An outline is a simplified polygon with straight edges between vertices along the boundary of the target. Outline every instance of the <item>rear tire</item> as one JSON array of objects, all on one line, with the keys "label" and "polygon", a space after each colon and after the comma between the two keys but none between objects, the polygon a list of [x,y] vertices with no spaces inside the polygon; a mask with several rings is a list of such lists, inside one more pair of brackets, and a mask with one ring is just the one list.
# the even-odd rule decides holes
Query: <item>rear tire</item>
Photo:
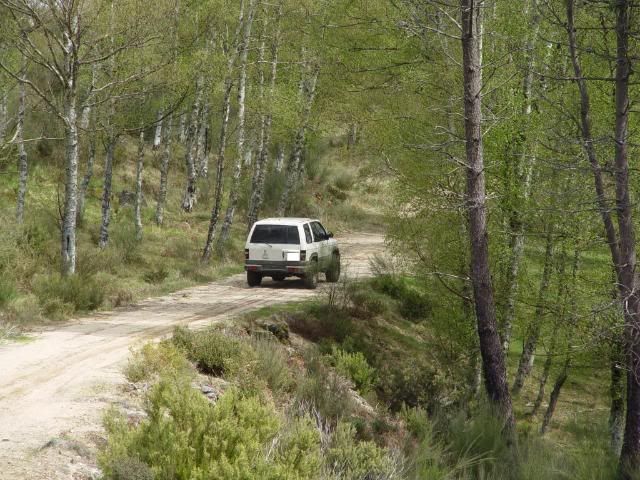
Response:
[{"label": "rear tire", "polygon": [[262,274],[258,272],[251,271],[247,271],[247,282],[250,288],[251,287],[255,287],[260,286],[260,285],[262,281]]},{"label": "rear tire", "polygon": [[285,280],[285,278],[286,278],[284,274],[275,274],[277,275],[272,275],[272,280],[277,282],[281,282]]},{"label": "rear tire", "polygon": [[326,278],[327,282],[334,283],[338,282],[341,273],[340,256],[337,252],[332,255],[332,258],[329,270],[326,273]]},{"label": "rear tire", "polygon": [[317,260],[312,260],[309,271],[305,274],[304,279],[304,284],[306,288],[311,289],[316,289],[318,282],[318,264]]}]

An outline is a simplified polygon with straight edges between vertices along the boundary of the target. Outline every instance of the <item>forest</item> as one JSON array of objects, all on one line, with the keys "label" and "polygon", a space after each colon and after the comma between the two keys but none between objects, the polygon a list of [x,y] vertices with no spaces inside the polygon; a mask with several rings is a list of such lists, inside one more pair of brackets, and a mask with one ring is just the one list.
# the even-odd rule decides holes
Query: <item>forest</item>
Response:
[{"label": "forest", "polygon": [[[100,413],[103,441],[89,455],[99,472],[93,479],[458,479],[640,479],[640,276],[635,272],[640,176],[634,164],[640,142],[634,71],[640,56],[640,4],[630,0],[156,0],[0,0],[0,353],[37,341],[34,332],[60,328],[78,317],[138,307],[141,300],[219,282],[243,271],[243,245],[254,222],[267,217],[318,217],[357,251],[361,234],[384,237],[384,246],[367,260],[370,275],[321,286],[318,295],[283,304],[267,299],[219,326],[191,330],[185,320],[167,338],[133,348],[123,375],[137,389],[141,415],[135,421],[113,406]],[[0,367],[0,407],[5,387]]]}]

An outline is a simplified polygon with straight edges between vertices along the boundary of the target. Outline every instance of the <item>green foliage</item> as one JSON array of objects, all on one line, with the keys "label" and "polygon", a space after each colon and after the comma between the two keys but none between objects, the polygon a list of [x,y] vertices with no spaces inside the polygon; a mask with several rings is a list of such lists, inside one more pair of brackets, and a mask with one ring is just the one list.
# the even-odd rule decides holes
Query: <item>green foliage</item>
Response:
[{"label": "green foliage", "polygon": [[159,375],[177,375],[188,377],[193,373],[190,366],[182,352],[169,342],[165,341],[157,344],[148,343],[138,350],[134,350],[129,359],[124,371],[125,377],[131,382],[137,382],[148,381]]},{"label": "green foliage", "polygon": [[428,297],[414,286],[409,284],[405,278],[392,275],[382,275],[375,277],[372,288],[391,297],[398,301],[400,314],[405,318],[411,320],[421,320],[427,317],[432,311],[432,304]]},{"label": "green foliage", "polygon": [[250,369],[255,361],[255,352],[244,342],[212,329],[207,331],[194,334],[183,328],[175,328],[173,340],[174,344],[185,352],[189,359],[196,363],[197,368],[203,373],[211,375],[233,378],[243,370]]},{"label": "green foliage", "polygon": [[364,356],[361,352],[348,353],[334,346],[330,357],[337,372],[349,379],[353,381],[358,391],[363,395],[369,392],[375,383],[375,369],[370,366]]},{"label": "green foliage", "polygon": [[68,277],[63,277],[57,274],[39,276],[35,279],[33,288],[40,301],[46,314],[51,316],[56,312],[61,312],[68,308],[70,313],[79,312],[84,312],[97,309],[102,305],[105,297],[105,292],[104,285],[100,284],[92,277],[84,277],[79,275],[75,275]]},{"label": "green foliage", "polygon": [[354,285],[349,292],[349,298],[353,307],[353,313],[357,316],[363,318],[385,314],[389,311],[389,300],[388,296],[384,294],[371,289],[366,285]]},{"label": "green foliage", "polygon": [[266,383],[273,392],[280,393],[290,390],[293,385],[293,380],[288,363],[288,358],[281,345],[277,342],[266,339],[257,338],[252,341],[252,346],[256,356],[256,360],[254,364],[254,372],[256,377],[266,382]]},{"label": "green foliage", "polygon": [[337,426],[332,439],[331,445],[327,453],[327,462],[330,466],[332,475],[338,478],[346,480],[359,480],[368,478],[386,480],[401,478],[399,469],[393,459],[382,449],[372,442],[359,442],[355,440],[355,431],[353,426],[347,423],[340,422]]},{"label": "green foliage", "polygon": [[324,364],[320,355],[313,351],[308,351],[305,360],[306,372],[303,378],[299,379],[296,394],[297,403],[302,405],[307,404],[313,407],[322,417],[333,423],[342,418],[349,416],[354,408],[353,401],[349,393],[349,387],[342,378],[329,370]]},{"label": "green foliage", "polygon": [[[108,444],[100,460],[106,479],[115,479],[116,466],[131,458],[148,466],[156,480],[193,480],[214,478],[235,479],[257,478],[272,479],[288,478],[305,479],[317,478],[319,467],[319,435],[309,420],[300,420],[285,431],[272,405],[254,397],[244,397],[235,390],[229,390],[213,405],[187,383],[161,380],[150,393],[146,409],[148,417],[137,427],[130,427],[124,418],[112,411],[105,418],[105,426],[109,436]],[[268,456],[267,452],[277,437],[276,450]]]},{"label": "green foliage", "polygon": [[143,277],[146,282],[154,284],[161,284],[166,280],[169,275],[169,272],[163,263],[156,268],[149,270],[145,273]]}]

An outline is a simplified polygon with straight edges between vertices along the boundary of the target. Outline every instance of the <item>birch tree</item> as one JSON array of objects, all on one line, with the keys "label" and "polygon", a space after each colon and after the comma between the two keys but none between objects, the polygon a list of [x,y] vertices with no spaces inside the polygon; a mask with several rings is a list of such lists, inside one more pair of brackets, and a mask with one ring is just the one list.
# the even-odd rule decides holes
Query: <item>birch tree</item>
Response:
[{"label": "birch tree", "polygon": [[248,231],[257,220],[263,201],[265,181],[268,167],[269,151],[271,144],[271,129],[273,118],[272,112],[275,93],[278,61],[278,51],[280,39],[280,18],[282,14],[282,8],[280,4],[276,13],[275,26],[271,47],[270,74],[270,84],[268,94],[265,94],[265,41],[264,34],[268,27],[268,18],[266,12],[264,17],[263,36],[260,48],[259,59],[260,68],[259,79],[259,87],[263,111],[261,115],[258,156],[254,167],[250,200],[247,216]]},{"label": "birch tree", "polygon": [[243,25],[243,30],[240,47],[239,64],[238,99],[238,127],[236,160],[232,176],[227,208],[218,243],[218,250],[221,252],[229,237],[231,228],[233,223],[238,202],[241,177],[246,154],[245,147],[245,123],[246,107],[245,102],[247,78],[247,61],[252,27],[257,1],[258,0],[249,0],[247,15]]}]

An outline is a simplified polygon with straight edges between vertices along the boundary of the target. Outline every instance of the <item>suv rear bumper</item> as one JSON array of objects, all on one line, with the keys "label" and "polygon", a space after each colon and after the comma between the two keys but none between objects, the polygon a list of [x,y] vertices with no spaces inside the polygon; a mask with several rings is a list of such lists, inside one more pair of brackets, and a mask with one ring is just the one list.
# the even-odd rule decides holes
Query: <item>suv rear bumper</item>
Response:
[{"label": "suv rear bumper", "polygon": [[269,276],[273,274],[296,275],[304,275],[308,270],[310,262],[296,261],[257,260],[245,260],[245,271],[259,272],[266,276]]}]

